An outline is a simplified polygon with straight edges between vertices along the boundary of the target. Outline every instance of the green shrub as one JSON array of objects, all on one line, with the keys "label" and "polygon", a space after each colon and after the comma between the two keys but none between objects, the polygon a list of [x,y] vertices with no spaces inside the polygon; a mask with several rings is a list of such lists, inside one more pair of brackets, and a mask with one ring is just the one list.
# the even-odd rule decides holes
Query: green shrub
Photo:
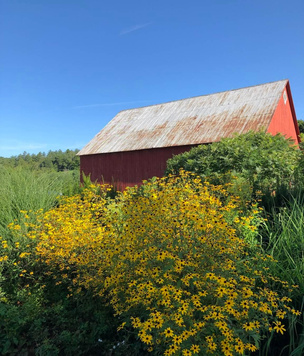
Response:
[{"label": "green shrub", "polygon": [[176,156],[168,160],[166,174],[178,174],[181,167],[187,171],[193,172],[199,175],[203,178],[208,177],[222,179],[223,175],[229,172],[241,179],[245,179],[251,186],[254,194],[259,191],[268,191],[272,192],[282,185],[288,186],[294,182],[294,175],[301,153],[294,144],[292,140],[288,140],[279,134],[273,136],[267,133],[251,131],[245,134],[236,135],[232,138],[226,138],[212,144],[198,146],[185,153]]}]

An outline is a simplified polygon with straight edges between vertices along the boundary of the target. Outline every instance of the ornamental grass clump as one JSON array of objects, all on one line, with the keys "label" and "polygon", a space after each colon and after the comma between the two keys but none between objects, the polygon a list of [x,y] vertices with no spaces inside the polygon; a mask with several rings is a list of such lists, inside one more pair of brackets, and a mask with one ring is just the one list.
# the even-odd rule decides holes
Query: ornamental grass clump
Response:
[{"label": "ornamental grass clump", "polygon": [[286,331],[285,320],[288,314],[297,312],[290,306],[289,293],[292,287],[269,274],[268,266],[274,262],[270,256],[250,255],[247,244],[240,234],[246,230],[255,231],[254,223],[257,219],[256,206],[246,215],[237,216],[239,199],[228,195],[224,187],[211,185],[192,175],[182,171],[178,177],[171,176],[144,183],[140,188],[129,188],[113,200],[107,199],[106,192],[97,194],[92,190],[87,190],[83,195],[70,198],[58,208],[45,213],[36,253],[50,266],[50,273],[57,273],[58,284],[65,279],[71,279],[74,286],[91,290],[97,295],[108,300],[113,307],[116,316],[122,322],[120,328],[135,333],[150,353],[166,355],[245,355],[257,350],[261,339],[268,333],[282,334]]}]

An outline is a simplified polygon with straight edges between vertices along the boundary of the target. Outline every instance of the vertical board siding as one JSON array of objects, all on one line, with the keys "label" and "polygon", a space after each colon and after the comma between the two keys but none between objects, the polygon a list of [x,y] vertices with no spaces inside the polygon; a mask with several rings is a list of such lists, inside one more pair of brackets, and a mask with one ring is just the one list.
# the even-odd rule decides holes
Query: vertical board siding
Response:
[{"label": "vertical board siding", "polygon": [[183,152],[188,151],[196,145],[190,145],[186,146],[171,147],[133,151],[99,154],[80,156],[80,170],[86,175],[90,175],[92,181],[114,185],[117,189],[122,190],[129,186],[140,185],[142,181],[153,177],[154,176],[160,177],[164,175],[167,160],[173,156]]}]

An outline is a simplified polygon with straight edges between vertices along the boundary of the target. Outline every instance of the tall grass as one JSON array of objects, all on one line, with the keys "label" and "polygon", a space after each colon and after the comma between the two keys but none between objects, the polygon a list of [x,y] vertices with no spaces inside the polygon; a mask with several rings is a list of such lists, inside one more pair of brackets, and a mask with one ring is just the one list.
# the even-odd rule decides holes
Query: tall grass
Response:
[{"label": "tall grass", "polygon": [[0,166],[0,235],[8,234],[7,225],[15,220],[19,221],[21,210],[31,211],[35,211],[40,209],[47,210],[54,206],[57,202],[58,196],[63,195],[74,195],[79,187],[79,178],[74,171],[60,172],[51,172],[53,171],[41,172],[33,171],[21,167],[11,168]]},{"label": "tall grass", "polygon": [[267,252],[274,256],[279,262],[276,266],[277,272],[281,277],[281,278],[299,286],[298,293],[302,295],[304,294],[304,204],[304,198],[299,194],[297,197],[291,198],[291,201],[287,202],[286,206],[277,211],[273,210],[268,223],[266,223],[265,228],[267,232],[268,241],[265,247]]},{"label": "tall grass", "polygon": [[[265,252],[270,254],[279,262],[271,267],[272,272],[282,280],[288,281],[291,284],[298,285],[298,288],[294,290],[292,297],[294,307],[303,313],[298,317],[294,316],[288,320],[288,341],[286,338],[287,345],[282,347],[275,355],[301,356],[304,355],[304,318],[303,314],[304,310],[304,219],[304,199],[303,192],[297,192],[294,196],[290,195],[281,208],[273,208],[265,225],[263,234],[264,238],[264,247]],[[260,355],[269,355],[268,351]]]}]

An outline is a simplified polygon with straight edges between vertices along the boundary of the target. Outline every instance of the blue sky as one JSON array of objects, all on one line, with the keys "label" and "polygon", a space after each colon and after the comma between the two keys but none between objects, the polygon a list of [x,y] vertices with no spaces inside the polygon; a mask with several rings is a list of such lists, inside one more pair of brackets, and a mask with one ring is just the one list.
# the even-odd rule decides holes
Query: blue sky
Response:
[{"label": "blue sky", "polygon": [[98,0],[0,0],[0,156],[7,157],[25,152],[33,153],[80,148],[87,143],[121,110],[202,95],[289,78],[297,117],[304,120],[304,0],[189,0],[185,1],[175,0],[102,1]]}]

